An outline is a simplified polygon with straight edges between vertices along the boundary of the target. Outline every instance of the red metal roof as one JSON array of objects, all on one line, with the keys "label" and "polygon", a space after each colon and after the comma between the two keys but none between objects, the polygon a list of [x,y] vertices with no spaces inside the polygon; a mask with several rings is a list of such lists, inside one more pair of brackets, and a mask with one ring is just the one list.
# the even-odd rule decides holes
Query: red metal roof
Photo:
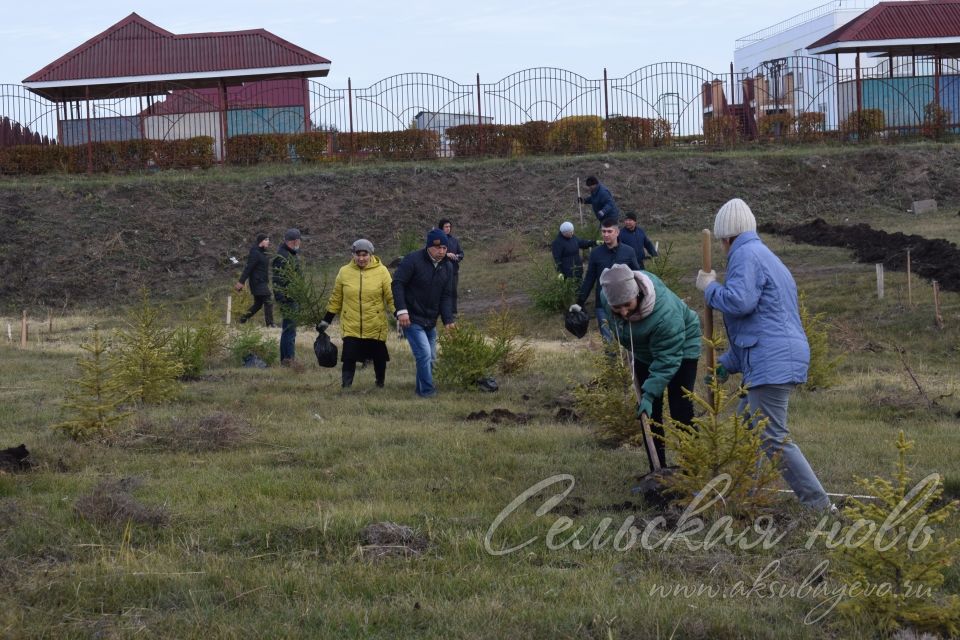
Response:
[{"label": "red metal roof", "polygon": [[858,42],[866,43],[887,40],[901,41],[950,38],[960,39],[960,0],[921,0],[902,2],[881,2],[862,14],[808,46],[807,49],[812,50],[840,43],[847,43],[854,48]]},{"label": "red metal roof", "polygon": [[135,77],[172,76],[242,70],[273,69],[331,64],[329,60],[293,44],[263,29],[227,32],[173,34],[133,13],[127,17],[25,79],[24,83],[94,80]]}]

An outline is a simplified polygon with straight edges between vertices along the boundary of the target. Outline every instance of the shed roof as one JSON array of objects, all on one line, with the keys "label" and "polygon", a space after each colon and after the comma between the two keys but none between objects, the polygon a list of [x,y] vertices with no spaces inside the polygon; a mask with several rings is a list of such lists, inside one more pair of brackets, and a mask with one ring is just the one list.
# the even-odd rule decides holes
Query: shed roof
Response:
[{"label": "shed roof", "polygon": [[952,56],[960,53],[960,0],[919,0],[899,2],[881,2],[842,26],[806,47],[811,54],[870,52],[894,55],[941,55]]},{"label": "shed roof", "polygon": [[270,77],[311,77],[328,75],[331,62],[263,29],[189,34],[173,34],[133,13],[23,80],[28,89],[55,100],[84,97],[89,86],[91,97],[108,97],[124,86],[124,95],[139,95],[156,92],[157,86],[200,87],[216,86],[220,80],[229,79],[231,84]]}]

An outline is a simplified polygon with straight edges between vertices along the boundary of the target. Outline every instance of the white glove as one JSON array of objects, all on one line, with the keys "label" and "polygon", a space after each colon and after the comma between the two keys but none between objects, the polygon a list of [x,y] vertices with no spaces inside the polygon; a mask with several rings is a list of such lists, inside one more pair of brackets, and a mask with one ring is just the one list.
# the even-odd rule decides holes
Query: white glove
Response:
[{"label": "white glove", "polygon": [[558,273],[557,279],[562,281],[563,280],[565,279],[563,274],[562,273]]},{"label": "white glove", "polygon": [[316,330],[321,333],[325,331],[329,326],[330,323],[326,321],[322,321],[316,325]]},{"label": "white glove", "polygon": [[715,271],[705,272],[703,270],[699,270],[696,281],[696,287],[701,291],[705,291],[709,284],[716,281],[717,277]]},{"label": "white glove", "polygon": [[582,311],[582,310],[581,306],[577,304],[574,304],[570,306],[568,311],[571,312],[578,312]]}]

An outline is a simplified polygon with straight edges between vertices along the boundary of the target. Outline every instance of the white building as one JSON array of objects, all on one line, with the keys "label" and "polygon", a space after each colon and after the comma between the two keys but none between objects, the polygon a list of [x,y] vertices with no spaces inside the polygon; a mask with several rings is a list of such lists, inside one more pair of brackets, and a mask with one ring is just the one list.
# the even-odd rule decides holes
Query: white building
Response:
[{"label": "white building", "polygon": [[[751,74],[765,71],[765,62],[797,56],[808,56],[807,46],[837,29],[877,4],[879,0],[834,0],[736,40],[734,55],[734,67],[737,72]],[[845,54],[840,56],[840,67],[853,67],[853,55]],[[876,65],[881,59],[865,59],[860,63],[865,67]],[[819,56],[832,64],[836,64],[835,55]]]}]

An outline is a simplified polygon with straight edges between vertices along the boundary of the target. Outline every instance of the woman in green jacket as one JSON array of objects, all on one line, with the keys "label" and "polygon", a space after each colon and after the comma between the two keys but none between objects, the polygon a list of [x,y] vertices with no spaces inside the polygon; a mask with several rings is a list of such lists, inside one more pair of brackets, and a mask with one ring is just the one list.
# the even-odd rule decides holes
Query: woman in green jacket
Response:
[{"label": "woman in green jacket", "polygon": [[692,425],[693,404],[685,395],[686,390],[693,390],[701,348],[701,331],[699,315],[692,310],[655,275],[644,271],[632,271],[627,265],[619,264],[604,270],[600,277],[601,299],[611,319],[611,329],[621,344],[633,354],[634,372],[642,392],[637,414],[644,413],[654,421],[652,431],[659,436],[655,443],[661,466],[665,466],[665,449],[663,441],[663,391],[668,388],[671,419],[687,425]]},{"label": "woman in green jacket", "polygon": [[339,314],[343,339],[342,360],[342,387],[347,388],[353,384],[357,361],[373,360],[377,387],[384,387],[386,364],[390,360],[386,342],[388,332],[387,313],[393,314],[394,304],[391,285],[392,279],[388,270],[374,254],[374,245],[366,239],[360,239],[352,244],[352,260],[339,270],[324,320],[318,326],[318,330],[325,330],[335,315]]}]

